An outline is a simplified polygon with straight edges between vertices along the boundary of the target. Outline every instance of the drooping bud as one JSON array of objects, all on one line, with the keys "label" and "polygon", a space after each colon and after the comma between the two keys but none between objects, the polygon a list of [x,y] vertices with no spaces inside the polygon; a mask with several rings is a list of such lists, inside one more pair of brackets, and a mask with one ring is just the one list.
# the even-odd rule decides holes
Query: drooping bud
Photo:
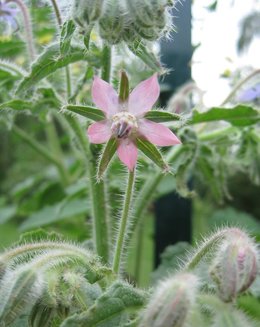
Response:
[{"label": "drooping bud", "polygon": [[168,9],[171,4],[171,2],[164,0],[156,0],[152,1],[148,0],[127,0],[127,6],[129,11],[129,15],[131,20],[132,21],[137,33],[143,38],[149,40],[155,40],[161,37],[166,32],[171,29],[171,17]]},{"label": "drooping bud", "polygon": [[106,1],[104,4],[102,16],[99,20],[99,29],[100,35],[107,43],[112,44],[116,44],[123,40],[124,31],[126,26],[126,14],[122,5],[122,1],[118,0],[113,0],[111,1]]},{"label": "drooping bud", "polygon": [[183,273],[174,276],[160,283],[151,297],[151,300],[144,313],[143,318],[139,327],[182,327],[185,323],[190,310],[194,303],[198,284],[198,280],[195,275],[188,273]]},{"label": "drooping bud", "polygon": [[216,258],[210,270],[211,277],[217,285],[220,296],[222,300],[227,302],[231,301],[238,296],[238,294],[248,289],[255,279],[257,274],[257,252],[256,247],[252,240],[243,232],[238,229],[234,229],[221,246],[217,253]]},{"label": "drooping bud", "polygon": [[100,17],[102,10],[104,0],[74,0],[73,11],[73,17],[75,21],[78,25],[84,29],[88,30],[91,25],[95,23],[96,20]]}]

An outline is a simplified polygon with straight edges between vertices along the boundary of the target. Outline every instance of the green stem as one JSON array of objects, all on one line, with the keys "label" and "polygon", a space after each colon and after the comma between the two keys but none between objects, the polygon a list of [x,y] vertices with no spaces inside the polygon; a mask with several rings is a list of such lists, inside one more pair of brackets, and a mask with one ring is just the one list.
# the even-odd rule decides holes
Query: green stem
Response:
[{"label": "green stem", "polygon": [[91,152],[89,143],[85,133],[82,128],[76,120],[72,117],[66,115],[66,120],[69,125],[74,132],[85,155],[86,162],[89,180],[90,193],[92,206],[93,216],[93,229],[95,242],[95,246],[97,254],[101,257],[104,262],[109,262],[109,241],[107,223],[108,218],[107,215],[106,199],[105,186],[103,182],[97,183],[96,178],[96,162]]},{"label": "green stem", "polygon": [[[137,226],[142,220],[146,215],[142,215],[149,204],[160,182],[165,175],[161,172],[156,172],[152,177],[148,179],[138,193],[133,206],[134,210],[133,211],[133,217],[131,221],[131,225],[129,226],[128,235],[129,236],[126,241],[127,245],[128,245],[133,235],[136,230]],[[169,153],[166,161],[170,163],[174,163],[182,152],[184,147],[179,146],[173,148]]]},{"label": "green stem", "polygon": [[31,21],[29,12],[27,7],[23,2],[22,0],[8,0],[7,3],[12,2],[16,3],[16,4],[21,10],[23,16],[24,22],[24,26],[26,35],[28,51],[30,58],[31,63],[35,58],[35,51],[33,39],[33,35]]},{"label": "green stem", "polygon": [[26,143],[33,149],[43,156],[46,159],[50,162],[54,164],[57,168],[61,177],[65,184],[68,182],[66,172],[60,160],[44,147],[21,129],[17,126],[13,124],[12,132],[20,138]]},{"label": "green stem", "polygon": [[[108,219],[107,214],[106,199],[105,186],[103,182],[97,183],[95,178],[96,174],[96,163],[91,152],[89,143],[87,139],[86,135],[83,131],[77,120],[69,116],[65,116],[67,122],[71,128],[74,132],[85,155],[86,162],[90,185],[90,191],[91,195],[93,216],[94,226],[94,231],[95,245],[97,253],[103,260],[105,262],[109,262],[109,244],[107,222]],[[71,79],[69,67],[67,66],[65,69],[66,76],[67,90],[67,98],[69,99],[71,96]],[[61,29],[62,22],[61,15],[59,9],[55,0],[51,0],[55,13],[58,24]],[[106,76],[106,80],[109,80],[110,72],[110,67],[111,57],[108,50],[105,50],[109,53],[105,56],[106,58],[106,70],[105,68]]]},{"label": "green stem", "polygon": [[56,0],[50,0],[54,9],[55,14],[59,27],[61,27],[62,23],[61,13],[60,13]]},{"label": "green stem", "polygon": [[222,106],[229,102],[240,88],[249,80],[256,75],[258,75],[260,73],[260,69],[258,69],[254,71],[249,75],[245,78],[240,81],[233,89],[223,102],[221,103],[221,107]]},{"label": "green stem", "polygon": [[118,232],[116,244],[115,249],[113,264],[113,271],[118,274],[119,273],[122,256],[122,252],[124,248],[124,245],[127,234],[127,228],[130,209],[134,187],[135,175],[135,170],[131,171],[129,171],[127,187],[124,202],[120,224]]},{"label": "green stem", "polygon": [[67,99],[69,99],[71,95],[71,77],[70,70],[69,66],[66,66],[65,69],[66,78],[67,94]]},{"label": "green stem", "polygon": [[103,48],[103,64],[101,76],[102,79],[108,82],[110,81],[111,69],[111,47],[106,45],[104,45]]},{"label": "green stem", "polygon": [[[66,82],[67,94],[67,98],[68,100],[71,96],[71,77],[70,70],[69,66],[66,66],[65,68]],[[59,28],[60,30],[62,26],[62,19],[60,11],[58,6],[56,0],[50,0],[52,4],[55,14],[56,18]]]},{"label": "green stem", "polygon": [[137,285],[139,285],[140,281],[140,276],[142,265],[143,246],[143,239],[144,223],[143,221],[139,224],[137,232],[136,249],[137,249],[136,254],[135,266],[134,275]]},{"label": "green stem", "polygon": [[214,234],[203,242],[201,246],[199,246],[195,253],[191,257],[185,264],[183,268],[184,270],[189,271],[194,269],[201,261],[213,248],[215,246],[222,240],[223,240],[227,233],[233,229],[224,229]]},{"label": "green stem", "polygon": [[198,135],[198,139],[201,141],[210,141],[223,136],[223,137],[232,134],[230,133],[234,133],[238,130],[236,129],[238,128],[231,126],[230,127],[219,129],[212,132],[206,133],[199,133]]}]

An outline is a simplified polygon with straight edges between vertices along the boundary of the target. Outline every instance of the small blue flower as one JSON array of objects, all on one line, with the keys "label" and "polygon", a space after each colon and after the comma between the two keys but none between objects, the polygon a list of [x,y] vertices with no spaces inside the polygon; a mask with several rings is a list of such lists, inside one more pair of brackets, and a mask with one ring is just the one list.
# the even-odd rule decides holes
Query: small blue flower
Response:
[{"label": "small blue flower", "polygon": [[238,101],[243,102],[250,102],[255,101],[259,99],[260,99],[260,83],[259,83],[247,89],[242,92],[241,93],[238,97]]},{"label": "small blue flower", "polygon": [[15,30],[18,30],[19,27],[15,17],[16,16],[18,11],[17,9],[10,6],[10,4],[0,1],[0,21],[4,21],[5,22],[9,25]]}]

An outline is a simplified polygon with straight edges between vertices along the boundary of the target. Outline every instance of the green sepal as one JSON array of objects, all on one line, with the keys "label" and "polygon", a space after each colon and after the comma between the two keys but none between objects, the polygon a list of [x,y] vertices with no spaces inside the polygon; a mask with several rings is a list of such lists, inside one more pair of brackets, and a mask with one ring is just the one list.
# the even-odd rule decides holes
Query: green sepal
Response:
[{"label": "green sepal", "polygon": [[73,36],[73,34],[76,28],[75,23],[72,21],[74,20],[69,20],[65,22],[64,23],[61,30],[60,41],[60,53],[62,56],[68,54],[70,50],[71,41]]},{"label": "green sepal", "polygon": [[119,95],[119,99],[123,102],[127,100],[129,96],[129,81],[126,73],[124,72],[126,71],[122,71],[121,74],[120,86]]},{"label": "green sepal", "polygon": [[160,168],[164,171],[168,171],[169,169],[168,165],[165,161],[161,153],[157,147],[148,141],[138,138],[137,137],[136,141],[138,149],[139,149],[149,158]]},{"label": "green sepal", "polygon": [[136,40],[133,44],[128,44],[129,49],[138,57],[149,67],[154,71],[158,72],[162,72],[162,68],[160,63],[157,59],[153,53],[148,51],[144,43],[140,40]]},{"label": "green sepal", "polygon": [[100,121],[105,119],[106,118],[104,114],[100,109],[93,107],[89,106],[77,105],[71,105],[70,104],[63,106],[62,110],[63,109],[65,109],[71,112],[78,114],[94,121]]},{"label": "green sepal", "polygon": [[177,121],[181,120],[181,116],[179,114],[173,113],[167,111],[161,110],[150,110],[152,111],[148,111],[145,115],[144,118],[151,120],[155,122],[166,122]]},{"label": "green sepal", "polygon": [[116,138],[111,138],[105,145],[99,161],[97,174],[97,178],[98,180],[101,179],[108,166],[116,151],[117,147],[117,142]]}]

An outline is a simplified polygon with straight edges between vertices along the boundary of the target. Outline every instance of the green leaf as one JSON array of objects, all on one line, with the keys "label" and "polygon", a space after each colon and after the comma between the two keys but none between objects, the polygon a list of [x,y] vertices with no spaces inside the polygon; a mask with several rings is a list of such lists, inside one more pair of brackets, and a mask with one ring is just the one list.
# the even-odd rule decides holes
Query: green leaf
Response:
[{"label": "green leaf", "polygon": [[251,235],[255,235],[260,234],[260,222],[257,221],[253,216],[248,213],[240,211],[238,211],[231,207],[227,207],[227,208],[215,211],[208,221],[209,227],[213,230],[214,230],[223,226],[238,226],[243,229],[247,231]]},{"label": "green leaf", "polygon": [[11,109],[19,111],[22,110],[29,110],[33,109],[34,105],[33,103],[28,101],[17,99],[13,99],[13,100],[0,104],[0,110]]},{"label": "green leaf", "polygon": [[98,166],[98,170],[97,175],[98,179],[102,178],[102,177],[115,153],[117,148],[117,141],[115,138],[111,138],[106,144],[102,153],[100,159]]},{"label": "green leaf", "polygon": [[60,52],[62,56],[66,55],[69,53],[70,49],[71,40],[74,32],[76,28],[75,24],[74,24],[73,20],[69,20],[65,22],[64,23],[61,30],[60,43]]},{"label": "green leaf", "polygon": [[187,255],[188,251],[192,251],[192,247],[189,243],[185,242],[179,242],[174,245],[167,246],[163,253],[160,255],[161,261],[160,265],[157,268],[152,274],[152,280],[153,284],[155,284],[160,280],[165,277],[166,277],[170,274],[168,273],[173,273],[177,271],[180,267],[181,260],[185,258]]},{"label": "green leaf", "polygon": [[206,112],[201,112],[201,113],[196,110],[193,111],[191,120],[187,123],[191,124],[195,124],[199,123],[206,122],[218,121],[223,120],[228,122],[234,126],[245,126],[252,125],[260,121],[260,111],[251,107],[242,105],[239,105],[233,108],[220,108],[216,107],[212,108]]},{"label": "green leaf", "polygon": [[100,297],[97,299],[96,303],[85,312],[81,314],[76,314],[66,319],[61,325],[61,327],[86,327],[84,326],[93,327],[108,327],[123,326],[129,320],[128,313],[130,311],[132,316],[133,311],[140,309],[144,304],[146,298],[144,292],[136,289],[131,285],[121,281],[117,281]]},{"label": "green leaf", "polygon": [[194,149],[188,148],[184,152],[182,157],[182,161],[180,165],[178,167],[176,175],[176,189],[179,194],[183,197],[185,197],[189,198],[194,196],[195,192],[190,190],[187,184],[190,176],[190,172],[192,169],[194,165]]},{"label": "green leaf", "polygon": [[23,77],[26,73],[23,69],[14,63],[10,62],[11,61],[1,60],[0,58],[0,71],[3,71],[8,73],[14,77],[18,79],[19,78]]},{"label": "green leaf", "polygon": [[80,200],[81,199],[76,199],[64,204],[63,202],[50,206],[45,207],[39,211],[32,214],[20,227],[21,230],[27,230],[31,229],[57,222],[61,220],[70,218],[74,218],[80,215],[85,215],[89,210],[89,206],[88,202],[84,199]]},{"label": "green leaf", "polygon": [[85,117],[95,121],[100,121],[105,119],[105,117],[104,113],[100,109],[93,107],[89,106],[77,105],[72,105],[68,104],[70,105],[66,105],[61,109],[65,109],[78,114]]},{"label": "green leaf", "polygon": [[163,71],[159,61],[157,59],[153,53],[148,50],[143,42],[139,40],[137,40],[133,43],[135,44],[129,44],[128,46],[131,51],[138,57],[149,67],[154,71],[159,72]]},{"label": "green leaf", "polygon": [[145,115],[144,118],[151,120],[155,122],[168,122],[172,121],[181,120],[181,116],[177,114],[161,110],[150,110],[152,111],[148,111]]},{"label": "green leaf", "polygon": [[0,50],[1,58],[7,58],[9,59],[18,55],[25,50],[25,43],[18,38],[17,37],[13,37],[11,38],[1,38],[0,41]]},{"label": "green leaf", "polygon": [[34,87],[37,83],[57,70],[70,64],[81,60],[85,60],[91,63],[91,65],[97,66],[101,65],[100,57],[96,55],[96,52],[94,53],[84,51],[84,49],[78,46],[70,46],[70,52],[62,56],[60,54],[60,43],[54,43],[46,48],[44,52],[39,56],[33,64],[31,70],[30,74],[24,78],[21,82],[18,87],[17,92],[22,92]]},{"label": "green leaf", "polygon": [[16,215],[17,209],[15,206],[8,206],[0,208],[0,224],[4,224],[5,223],[11,219]]},{"label": "green leaf", "polygon": [[160,168],[165,171],[167,171],[169,168],[162,155],[156,146],[152,144],[148,141],[141,139],[137,138],[137,147],[149,158]]}]

